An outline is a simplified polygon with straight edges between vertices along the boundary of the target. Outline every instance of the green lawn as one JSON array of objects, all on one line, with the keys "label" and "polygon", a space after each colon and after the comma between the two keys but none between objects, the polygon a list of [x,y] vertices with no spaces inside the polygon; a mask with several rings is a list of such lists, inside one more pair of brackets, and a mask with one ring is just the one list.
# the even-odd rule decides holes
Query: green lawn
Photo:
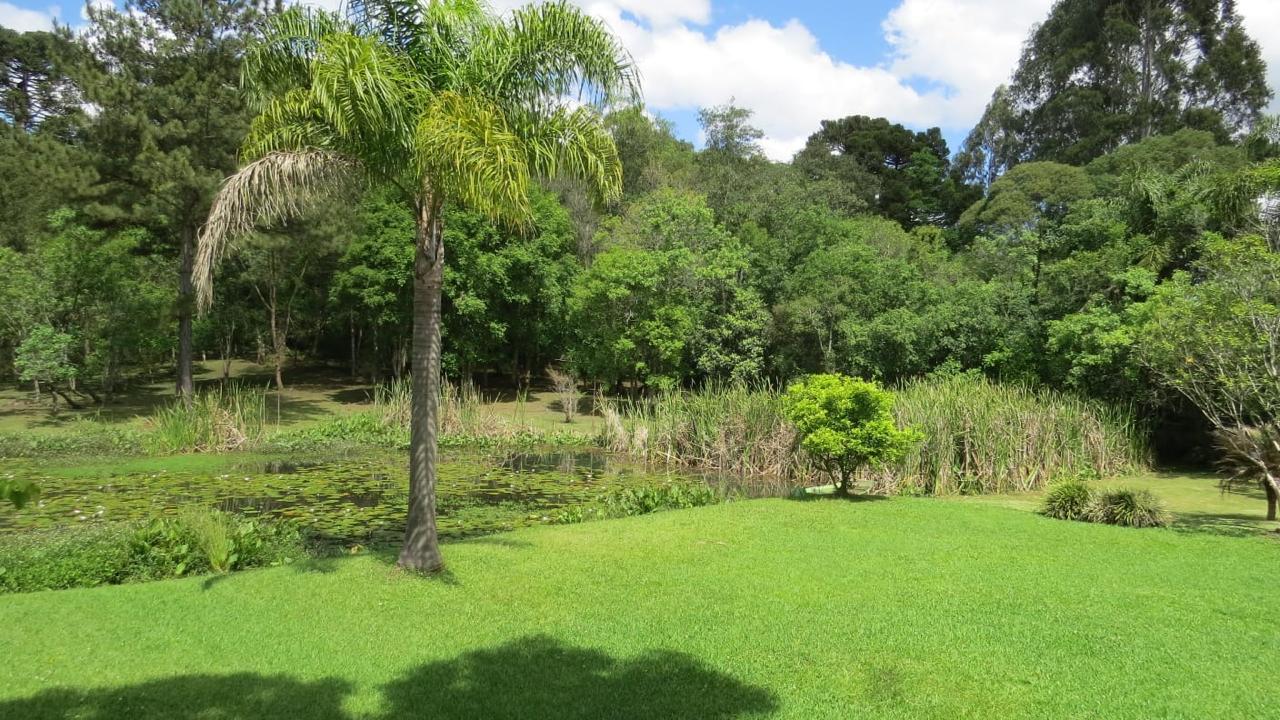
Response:
[{"label": "green lawn", "polygon": [[581,718],[883,717],[888,718],[1277,718],[1271,669],[1280,663],[1280,633],[1272,622],[1280,544],[1270,538],[1116,528],[1050,520],[1016,509],[962,501],[894,499],[858,502],[763,500],[575,526],[540,527],[447,545],[450,574],[434,581],[402,575],[385,558],[368,556],[204,579],[0,597],[0,718]]}]

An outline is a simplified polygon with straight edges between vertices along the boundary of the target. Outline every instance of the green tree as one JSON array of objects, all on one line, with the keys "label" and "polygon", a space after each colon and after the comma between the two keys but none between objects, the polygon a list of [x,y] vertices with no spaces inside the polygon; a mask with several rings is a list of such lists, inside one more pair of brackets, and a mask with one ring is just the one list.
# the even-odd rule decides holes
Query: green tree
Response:
[{"label": "green tree", "polygon": [[524,232],[512,232],[479,213],[460,209],[447,211],[445,241],[452,249],[452,261],[446,269],[443,292],[446,303],[444,333],[449,349],[445,355],[446,366],[467,375],[478,370],[491,369],[506,373],[517,386],[527,384],[532,375],[560,358],[566,346],[567,297],[580,267],[575,250],[575,238],[568,214],[550,193],[533,187],[531,194],[531,226]]},{"label": "green tree", "polygon": [[696,259],[688,248],[652,249],[620,243],[601,251],[575,284],[569,302],[571,324],[577,334],[570,353],[572,365],[585,376],[613,387],[628,379],[639,385],[662,388],[673,386],[691,374],[690,345],[702,317],[694,296],[692,265]]},{"label": "green tree", "polygon": [[[365,179],[398,187],[416,219],[409,517],[399,563],[406,568],[433,572],[443,566],[436,535],[435,492],[441,348],[441,295],[444,278],[444,206],[456,203],[523,227],[530,217],[528,194],[532,176],[564,173],[585,178],[605,196],[617,196],[622,180],[615,147],[602,122],[599,107],[635,95],[635,77],[630,58],[601,22],[561,2],[527,7],[497,19],[472,2],[352,2],[348,20],[322,11],[290,9],[269,25],[246,59],[246,84],[260,109],[244,149],[248,164],[227,180],[215,201],[200,242],[200,296],[208,303],[213,267],[229,241],[266,222],[297,214],[335,190]],[[570,108],[562,98],[575,95],[590,102]]]},{"label": "green tree", "polygon": [[1275,520],[1280,497],[1280,370],[1280,256],[1260,238],[1227,239],[1210,235],[1194,274],[1182,271],[1160,285],[1142,310],[1138,357],[1159,383],[1185,397],[1200,410],[1213,426],[1225,463],[1235,471],[1231,480],[1260,484],[1267,494],[1269,520]]},{"label": "green tree", "polygon": [[237,167],[237,151],[248,127],[249,115],[239,84],[242,56],[264,16],[269,0],[130,0],[119,10],[112,5],[90,4],[85,8],[90,22],[83,39],[93,53],[77,70],[75,79],[97,111],[84,131],[84,145],[98,174],[84,210],[98,227],[147,227],[156,246],[150,250],[177,260],[177,295],[174,312],[177,322],[177,392],[187,399],[193,394],[193,329],[194,301],[192,279],[197,237],[220,181]]},{"label": "green tree", "polygon": [[661,388],[696,378],[743,380],[759,375],[763,362],[763,338],[767,316],[764,305],[751,283],[751,269],[746,246],[719,225],[702,195],[666,188],[632,202],[623,215],[609,222],[602,233],[609,243],[579,279],[570,298],[571,324],[577,331],[573,354],[576,368],[587,376],[613,385],[623,379]]},{"label": "green tree", "polygon": [[69,334],[58,331],[47,325],[37,325],[17,348],[15,362],[21,380],[32,383],[38,400],[42,388],[47,389],[51,398],[52,410],[56,415],[58,409],[58,398],[61,392],[60,385],[75,378],[78,369],[68,361],[73,340]]},{"label": "green tree", "polygon": [[1084,169],[1053,162],[1028,162],[1014,167],[993,183],[986,197],[972,204],[959,219],[958,223],[963,232],[995,234],[1024,230],[1035,231],[1044,224],[1060,221],[1074,202],[1091,197],[1094,193],[1094,185]]},{"label": "green tree", "polygon": [[393,190],[375,189],[365,195],[360,208],[360,226],[351,242],[343,250],[329,290],[331,300],[347,318],[351,372],[353,376],[359,371],[360,357],[370,357],[371,380],[378,382],[381,368],[385,365],[383,351],[389,350],[412,324],[414,247],[415,227],[413,214],[398,198]]},{"label": "green tree", "polygon": [[910,428],[898,428],[892,413],[893,395],[876,384],[847,376],[826,374],[809,376],[793,383],[788,387],[782,401],[784,414],[796,427],[801,437],[801,446],[816,459],[833,476],[837,495],[848,495],[859,468],[897,461],[922,439],[918,432]]},{"label": "green tree", "polygon": [[809,137],[805,147],[794,160],[794,164],[810,178],[834,180],[884,215],[909,228],[923,223],[949,224],[964,206],[949,172],[950,153],[938,127],[916,132],[882,118],[851,116],[836,120],[823,120],[819,131]]},{"label": "green tree", "polygon": [[[993,104],[965,151],[985,147],[996,151],[995,157],[973,154],[965,160],[974,171],[983,164],[1009,167],[1023,160],[1051,160],[1079,165],[1129,142],[1187,127],[1209,131],[1224,139],[1249,128],[1271,98],[1258,45],[1246,35],[1233,2],[1206,2],[1202,0],[1058,0],[1043,23],[1036,26],[1029,37],[1007,93],[993,98]],[[996,138],[1017,138],[1015,143],[993,142]]]},{"label": "green tree", "polygon": [[67,66],[74,61],[79,51],[69,31],[20,33],[0,26],[0,122],[29,133],[39,130],[64,140],[70,138],[84,117],[79,89],[67,75]]}]

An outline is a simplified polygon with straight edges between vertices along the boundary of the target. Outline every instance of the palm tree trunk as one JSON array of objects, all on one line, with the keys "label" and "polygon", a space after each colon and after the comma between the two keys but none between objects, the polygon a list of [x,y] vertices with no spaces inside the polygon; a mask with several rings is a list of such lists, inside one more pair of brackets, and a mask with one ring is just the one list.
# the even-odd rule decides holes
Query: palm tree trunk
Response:
[{"label": "palm tree trunk", "polygon": [[178,350],[176,387],[177,393],[189,404],[194,393],[193,372],[193,336],[192,319],[194,308],[193,268],[196,252],[196,235],[194,230],[184,229],[181,242],[178,297]]},{"label": "palm tree trunk", "polygon": [[437,536],[435,499],[441,349],[441,301],[444,255],[440,203],[428,195],[417,207],[417,237],[415,258],[412,354],[412,385],[409,506],[405,539],[398,562],[401,567],[421,572],[435,572],[443,567]]}]

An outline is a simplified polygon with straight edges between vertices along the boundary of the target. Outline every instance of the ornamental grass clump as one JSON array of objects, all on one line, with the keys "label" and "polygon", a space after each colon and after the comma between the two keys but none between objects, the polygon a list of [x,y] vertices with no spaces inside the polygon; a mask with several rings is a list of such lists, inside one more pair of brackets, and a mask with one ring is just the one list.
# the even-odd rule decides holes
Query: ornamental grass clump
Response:
[{"label": "ornamental grass clump", "polygon": [[1158,497],[1149,490],[1136,490],[1125,488],[1117,488],[1098,493],[1094,496],[1086,512],[1087,519],[1093,522],[1137,528],[1162,527],[1169,525],[1171,518]]},{"label": "ornamental grass clump", "polygon": [[1054,482],[1048,488],[1042,502],[1041,513],[1049,517],[1065,520],[1086,520],[1093,500],[1093,490],[1086,481],[1078,477],[1073,477]]}]

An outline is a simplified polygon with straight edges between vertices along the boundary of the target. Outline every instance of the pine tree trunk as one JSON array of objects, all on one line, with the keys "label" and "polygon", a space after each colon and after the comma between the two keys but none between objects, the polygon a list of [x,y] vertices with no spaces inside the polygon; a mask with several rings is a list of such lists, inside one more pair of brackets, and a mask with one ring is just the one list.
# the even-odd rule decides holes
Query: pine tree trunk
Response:
[{"label": "pine tree trunk", "polygon": [[437,471],[438,414],[440,391],[441,329],[441,298],[443,275],[444,252],[439,202],[427,194],[417,208],[417,238],[415,258],[412,354],[412,408],[410,450],[410,479],[409,506],[405,539],[398,562],[401,567],[421,572],[435,572],[443,567],[437,536],[435,498]]},{"label": "pine tree trunk", "polygon": [[178,296],[178,347],[176,391],[186,402],[190,402],[194,393],[193,374],[193,335],[192,320],[194,305],[193,268],[195,253],[195,232],[189,229],[183,231],[180,264]]}]

